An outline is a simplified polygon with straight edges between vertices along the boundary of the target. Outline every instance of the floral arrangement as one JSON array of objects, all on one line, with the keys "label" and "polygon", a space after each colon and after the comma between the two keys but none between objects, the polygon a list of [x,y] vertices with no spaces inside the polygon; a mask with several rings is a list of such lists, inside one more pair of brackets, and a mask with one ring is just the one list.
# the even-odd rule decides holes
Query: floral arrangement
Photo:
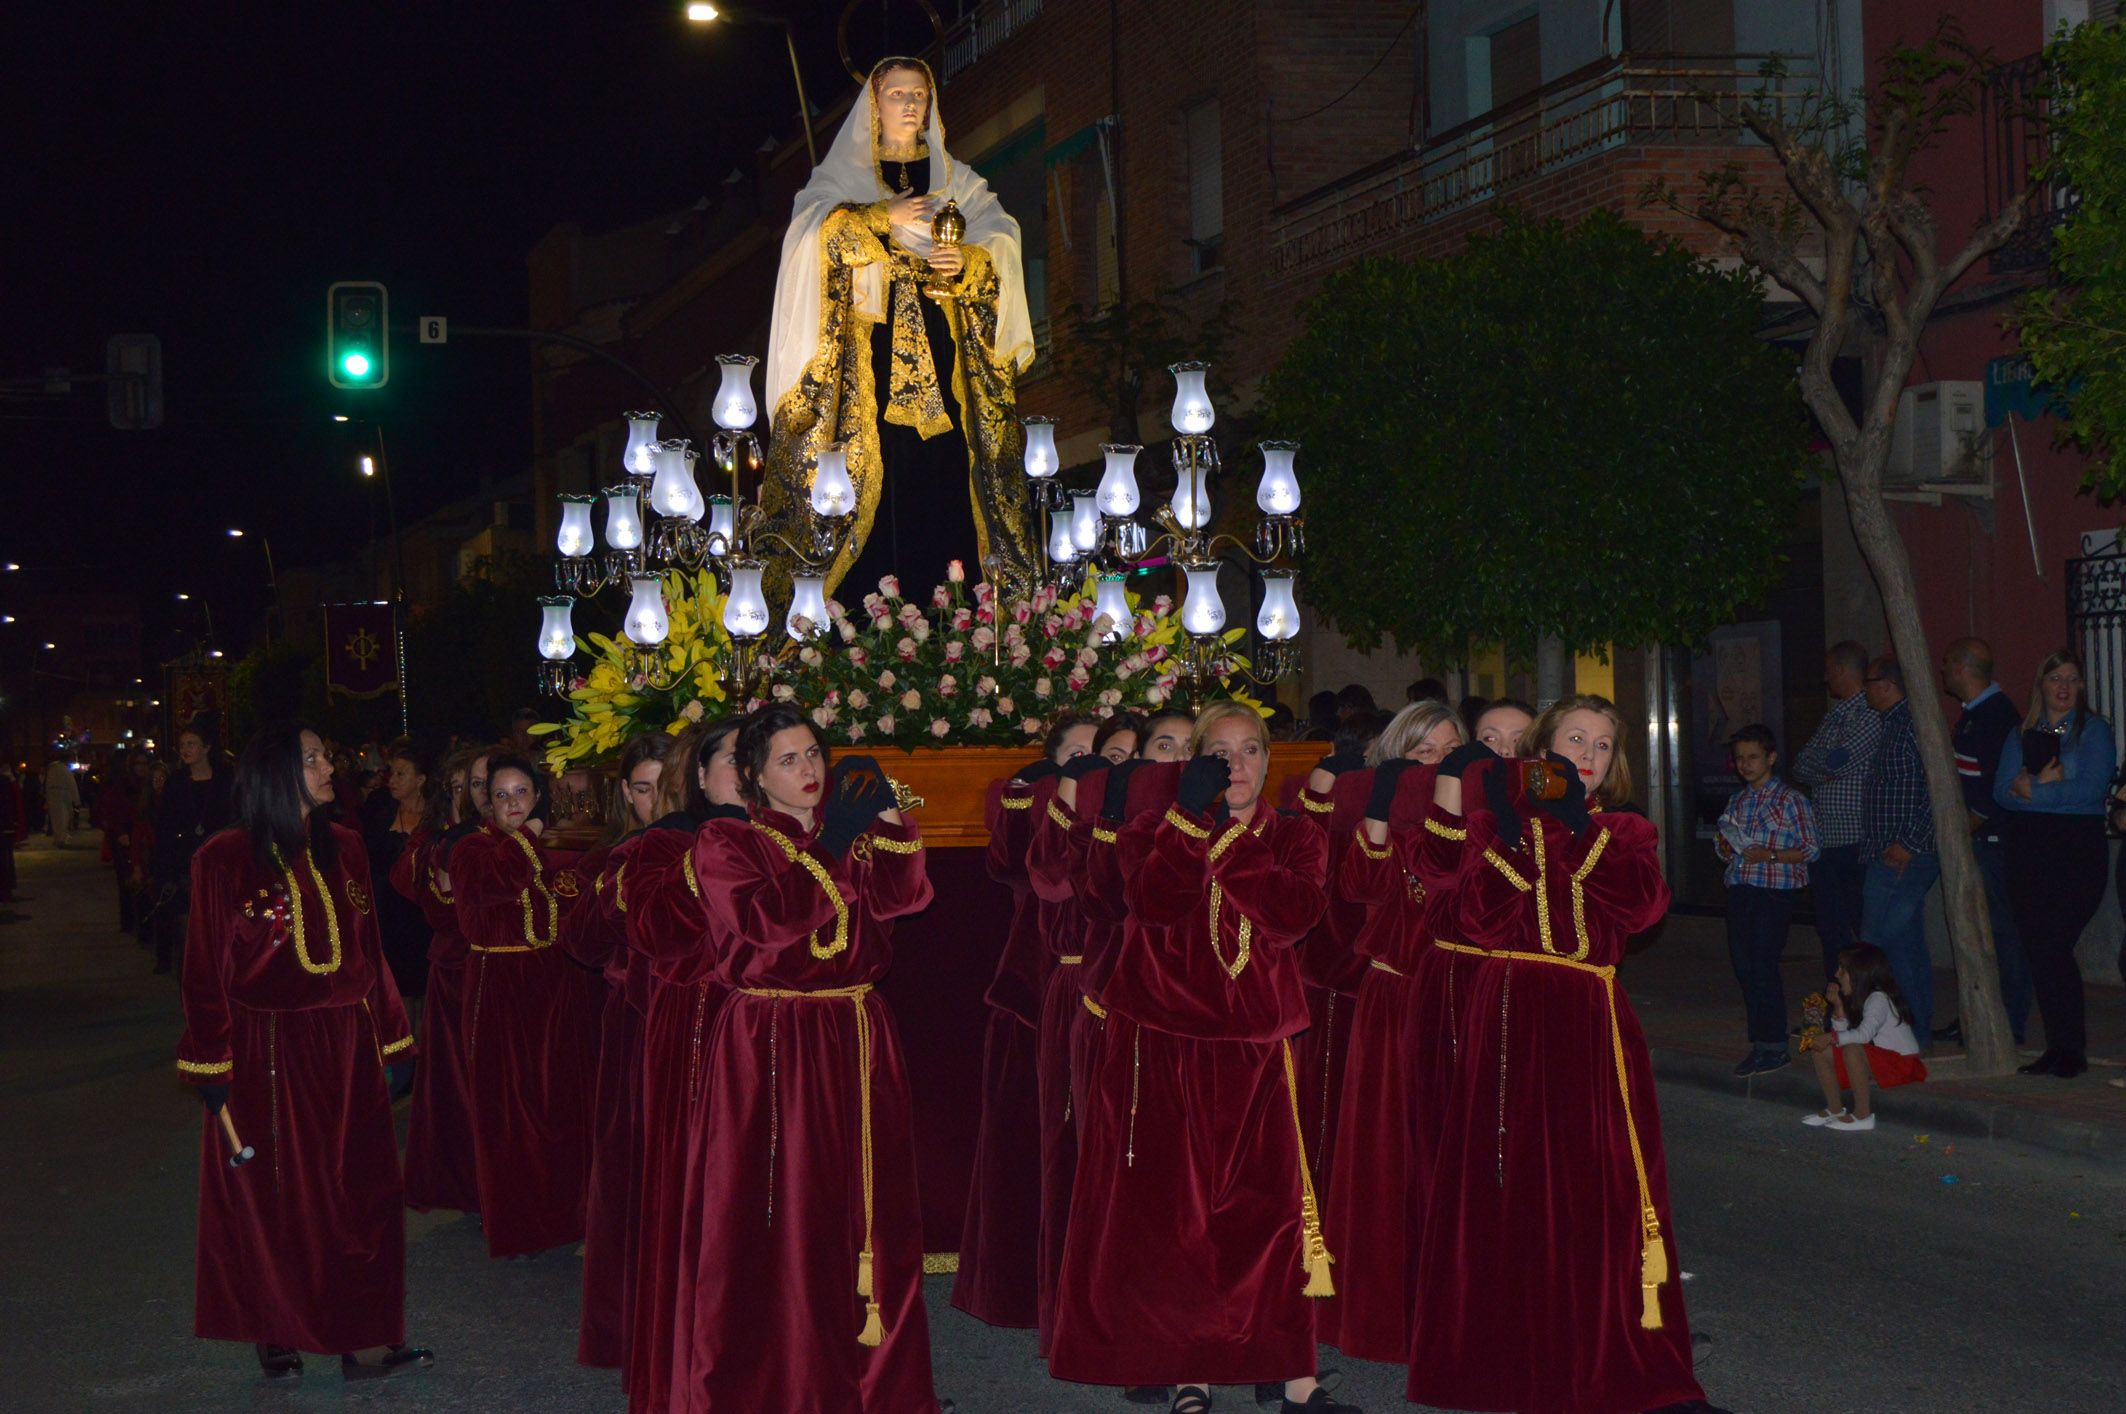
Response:
[{"label": "floral arrangement", "polygon": [[[1183,671],[1175,651],[1184,636],[1170,598],[1127,596],[1132,621],[1127,641],[1101,643],[1114,626],[1097,608],[1090,579],[1068,598],[1044,587],[1030,598],[1003,603],[988,583],[967,584],[958,561],[925,601],[904,598],[897,578],[889,575],[851,611],[829,599],[827,632],[801,644],[778,634],[746,710],[782,701],[802,709],[830,744],[870,746],[1011,745],[1037,738],[1056,715],[1071,711],[1099,717],[1158,708],[1174,697]],[[553,768],[601,762],[643,729],[682,730],[725,700],[719,676],[731,645],[721,626],[722,597],[710,573],[664,576],[670,625],[662,686],[628,677],[624,645],[597,633],[586,640],[597,661],[571,693],[571,718],[532,729],[557,736],[546,755]],[[1229,651],[1211,666],[1221,694],[1265,710],[1227,681],[1247,660]],[[1237,627],[1222,635],[1228,650],[1245,632]]]}]

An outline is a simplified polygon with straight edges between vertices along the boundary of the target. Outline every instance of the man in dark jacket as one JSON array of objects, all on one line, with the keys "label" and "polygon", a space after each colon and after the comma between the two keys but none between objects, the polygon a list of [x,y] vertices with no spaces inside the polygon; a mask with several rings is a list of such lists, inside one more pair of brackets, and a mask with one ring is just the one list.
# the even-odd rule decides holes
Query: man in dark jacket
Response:
[{"label": "man in dark jacket", "polygon": [[[1993,677],[1993,655],[1986,641],[1974,637],[1956,640],[1945,648],[1941,664],[1941,689],[1960,703],[1961,711],[1952,731],[1952,745],[1960,778],[1975,859],[1983,882],[1997,959],[2002,998],[2016,1043],[2022,1044],[2033,993],[2030,971],[2009,904],[2004,872],[2006,812],[1995,802],[1993,788],[2004,743],[2021,728],[2022,715]],[[1936,1039],[1962,1043],[1960,1017],[1933,1032]]]}]

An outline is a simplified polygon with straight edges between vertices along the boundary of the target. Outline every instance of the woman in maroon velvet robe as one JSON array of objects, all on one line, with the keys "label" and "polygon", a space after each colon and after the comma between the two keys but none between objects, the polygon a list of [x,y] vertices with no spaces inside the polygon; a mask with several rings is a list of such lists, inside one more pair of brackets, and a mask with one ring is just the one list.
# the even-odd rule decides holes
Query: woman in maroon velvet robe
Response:
[{"label": "woman in maroon velvet robe", "polygon": [[667,758],[680,744],[670,733],[650,730],[629,741],[619,761],[619,799],[612,804],[613,838],[576,861],[575,874],[588,882],[562,912],[559,946],[578,964],[599,973],[605,983],[592,1105],[591,1155],[585,1204],[585,1228],[577,1362],[594,1367],[621,1368],[626,1361],[633,1227],[639,1214],[638,1157],[640,1145],[642,1018],[636,1000],[628,995],[624,916],[614,904],[609,879],[617,847],[650,825],[660,815],[658,793]]},{"label": "woman in maroon velvet robe", "polygon": [[712,975],[707,916],[692,863],[699,825],[716,818],[747,819],[735,767],[736,718],[688,732],[680,759],[669,768],[660,793],[664,801],[684,804],[616,848],[609,864],[608,892],[625,922],[630,982],[644,999],[640,1195],[634,1258],[633,1302],[625,1380],[631,1410],[658,1413],[671,1407],[674,1384],[686,1381],[691,1365],[691,1322],[679,1309],[682,1279],[700,1255],[699,1195],[687,1185],[687,1162],[702,1112],[708,1036],[725,992]]},{"label": "woman in maroon velvet robe", "polygon": [[1084,1104],[1050,1364],[1059,1378],[1106,1384],[1177,1384],[1176,1412],[1202,1414],[1211,1384],[1285,1380],[1285,1410],[1344,1410],[1315,1385],[1314,1297],[1334,1290],[1300,1130],[1290,1040],[1308,1021],[1294,949],[1325,910],[1326,841],[1309,820],[1276,814],[1260,796],[1270,756],[1267,734],[1253,709],[1220,702],[1200,717],[1171,808],[1130,823],[1116,845],[1131,918],[1096,1001],[1108,1012],[1100,1057]]},{"label": "woman in maroon velvet robe", "polygon": [[1038,1033],[1043,998],[1055,962],[1048,935],[1060,926],[1056,905],[1033,891],[1028,872],[1028,855],[1036,828],[1052,806],[1062,765],[1089,755],[1097,724],[1072,713],[1050,725],[1041,760],[990,788],[986,803],[989,873],[1014,892],[1013,917],[986,999],[988,1011],[984,1044],[982,1106],[951,1304],[988,1324],[1024,1328],[1038,1325],[1038,1257],[1041,1219],[1042,1113],[1039,1102]]},{"label": "woman in maroon velvet robe", "polygon": [[439,1209],[478,1211],[477,1169],[464,1041],[464,1002],[469,951],[459,926],[452,897],[441,883],[443,853],[473,827],[466,780],[475,755],[467,751],[452,758],[431,784],[443,828],[425,827],[402,852],[391,873],[390,885],[420,908],[432,935],[428,955],[428,988],[419,1023],[420,1064],[415,1069],[404,1164],[406,1206],[424,1212]]},{"label": "woman in maroon velvet robe", "polygon": [[490,1255],[498,1258],[532,1254],[581,1240],[590,1143],[589,1079],[595,1062],[596,1014],[584,1007],[585,994],[571,973],[577,966],[555,947],[562,908],[582,887],[572,870],[550,871],[532,814],[537,788],[534,766],[526,759],[500,752],[488,758],[487,784],[493,817],[455,845],[447,862],[447,879],[473,959],[465,1015],[481,1210]]},{"label": "woman in maroon velvet robe", "polygon": [[1421,1245],[1408,1393],[1413,1401],[1461,1409],[1623,1414],[1704,1400],[1695,1378],[1673,1237],[1653,1079],[1642,1032],[1614,977],[1629,936],[1659,922],[1670,902],[1651,824],[1639,815],[1601,808],[1628,800],[1629,776],[1619,751],[1621,719],[1606,699],[1579,695],[1558,701],[1529,729],[1527,744],[1557,766],[1540,792],[1528,788],[1528,761],[1487,759],[1481,746],[1466,747],[1441,766],[1434,822],[1464,832],[1455,887],[1457,940],[1435,944],[1472,959],[1456,1040],[1462,1057],[1446,1099]]},{"label": "woman in maroon velvet robe", "polygon": [[[406,1016],[380,950],[368,862],[357,832],[333,825],[313,807],[331,798],[331,763],[316,733],[289,728],[264,731],[248,745],[238,772],[238,827],[212,837],[192,857],[188,957],[181,987],[186,1022],[176,1065],[206,1106],[201,1141],[195,1335],[254,1343],[269,1378],[300,1375],[300,1351],[339,1352],[348,1379],[426,1367],[434,1357],[403,1345],[404,1218],[386,1066],[414,1052]],[[232,1168],[230,1134],[239,1137],[255,1156]]]},{"label": "woman in maroon velvet robe", "polygon": [[791,1410],[905,1414],[936,1410],[922,1282],[922,1234],[907,1076],[892,1015],[872,988],[891,963],[890,920],[925,908],[931,896],[919,832],[895,811],[889,785],[875,760],[852,756],[829,776],[824,748],[795,709],[770,706],[741,727],[737,753],[753,819],[711,821],[698,835],[692,863],[709,917],[716,976],[729,990],[707,1045],[705,1110],[690,1153],[687,1184],[700,1203],[702,1241],[682,1294],[693,1364],[672,1403],[680,1411]]}]

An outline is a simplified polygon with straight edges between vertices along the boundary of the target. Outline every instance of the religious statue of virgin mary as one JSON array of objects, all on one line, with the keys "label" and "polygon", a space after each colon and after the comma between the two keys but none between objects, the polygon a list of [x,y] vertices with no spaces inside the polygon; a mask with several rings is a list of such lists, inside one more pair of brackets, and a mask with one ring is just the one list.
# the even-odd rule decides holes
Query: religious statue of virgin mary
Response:
[{"label": "religious statue of virgin mary", "polygon": [[[893,57],[877,64],[828,152],[796,198],[778,272],[767,372],[771,432],[763,502],[773,520],[792,514],[809,489],[821,450],[841,445],[859,499],[853,533],[826,576],[829,593],[845,579],[865,593],[886,572],[910,575],[913,593],[942,580],[948,561],[973,559],[992,583],[1022,581],[1038,561],[1032,522],[1019,487],[1023,437],[1016,415],[1015,384],[1035,353],[1021,264],[1019,227],[979,175],[948,155],[931,70],[918,59]],[[966,222],[957,247],[933,241],[933,220],[949,200]]]}]

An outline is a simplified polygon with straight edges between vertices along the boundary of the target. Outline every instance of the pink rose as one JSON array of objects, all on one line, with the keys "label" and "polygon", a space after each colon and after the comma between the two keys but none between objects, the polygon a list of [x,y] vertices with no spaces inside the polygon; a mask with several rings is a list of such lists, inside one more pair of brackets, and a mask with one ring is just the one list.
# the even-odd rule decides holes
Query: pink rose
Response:
[{"label": "pink rose", "polygon": [[1172,612],[1173,602],[1171,595],[1161,594],[1155,598],[1152,608],[1153,617],[1162,618]]},{"label": "pink rose", "polygon": [[1073,692],[1083,691],[1089,685],[1089,676],[1081,670],[1074,670],[1066,677],[1066,683]]},{"label": "pink rose", "polygon": [[880,674],[877,680],[877,686],[882,691],[892,691],[898,680],[896,674],[889,668]]},{"label": "pink rose", "polygon": [[772,697],[778,702],[789,702],[795,698],[795,689],[793,685],[785,683],[777,683],[772,690]]},{"label": "pink rose", "polygon": [[844,643],[852,643],[857,635],[857,630],[854,624],[846,618],[837,618],[834,623],[837,632]]},{"label": "pink rose", "polygon": [[1156,684],[1146,689],[1145,699],[1148,705],[1155,706],[1163,704],[1167,698],[1167,691]]},{"label": "pink rose", "polygon": [[813,711],[811,718],[815,725],[822,728],[830,727],[836,720],[838,715],[831,706],[821,706]]},{"label": "pink rose", "polygon": [[973,612],[963,607],[954,610],[950,621],[952,629],[957,632],[965,632],[973,625]]},{"label": "pink rose", "polygon": [[972,645],[977,652],[988,652],[993,648],[996,642],[996,634],[992,629],[985,627],[977,627],[971,636]]},{"label": "pink rose", "polygon": [[1100,693],[1098,699],[1104,708],[1111,708],[1120,704],[1122,696],[1120,690],[1111,688]]},{"label": "pink rose", "polygon": [[1068,656],[1060,647],[1052,647],[1042,655],[1042,661],[1044,666],[1051,669],[1061,666]]},{"label": "pink rose", "polygon": [[985,604],[992,600],[995,592],[994,587],[985,581],[976,584],[974,588],[974,596],[978,604]]},{"label": "pink rose", "polygon": [[1033,610],[1027,603],[1021,602],[1013,605],[1010,612],[1012,620],[1016,623],[1022,625],[1030,621],[1033,615]]},{"label": "pink rose", "polygon": [[946,586],[940,585],[934,589],[932,597],[932,606],[941,610],[949,608],[951,604],[951,592]]},{"label": "pink rose", "polygon": [[966,645],[964,641],[955,639],[948,642],[945,647],[944,654],[945,661],[949,663],[957,663],[963,660],[966,650]]},{"label": "pink rose", "polygon": [[900,705],[904,710],[915,711],[921,704],[921,695],[918,690],[911,688],[902,694],[899,700]]},{"label": "pink rose", "polygon": [[962,561],[958,559],[953,559],[948,563],[947,572],[948,581],[953,584],[963,583],[965,579],[965,570]]},{"label": "pink rose", "polygon": [[1009,716],[1016,714],[1016,706],[1014,700],[1010,697],[999,697],[997,701],[997,711],[1004,715]]},{"label": "pink rose", "polygon": [[909,626],[909,634],[919,644],[927,641],[932,632],[931,625],[925,620],[919,620]]},{"label": "pink rose", "polygon": [[1079,667],[1088,671],[1097,665],[1099,658],[1097,651],[1088,647],[1081,650],[1077,656],[1077,663]]},{"label": "pink rose", "polygon": [[1043,729],[1043,725],[1040,719],[1035,717],[1027,717],[1021,722],[1022,730],[1027,736],[1031,737],[1040,735]]},{"label": "pink rose", "polygon": [[862,601],[862,606],[867,616],[876,621],[891,617],[891,611],[880,596],[876,594],[868,594]]},{"label": "pink rose", "polygon": [[1044,701],[1051,697],[1053,689],[1051,681],[1048,677],[1044,676],[1037,679],[1034,684],[1034,693],[1036,698]]},{"label": "pink rose", "polygon": [[852,666],[861,667],[867,662],[868,658],[867,650],[860,646],[852,646],[847,650],[845,657]]},{"label": "pink rose", "polygon": [[904,603],[895,616],[898,622],[906,626],[922,621],[924,612],[917,606],[911,603]]},{"label": "pink rose", "polygon": [[958,690],[958,684],[956,678],[950,674],[940,676],[937,686],[937,692],[941,698],[949,698],[955,696]]},{"label": "pink rose", "polygon": [[986,708],[977,707],[969,713],[969,720],[970,726],[978,728],[988,727],[994,720],[993,714]]},{"label": "pink rose", "polygon": [[918,649],[916,642],[912,638],[903,636],[896,644],[896,654],[903,661],[912,661],[917,657]]},{"label": "pink rose", "polygon": [[847,737],[853,742],[861,739],[866,733],[866,725],[862,720],[852,719],[847,724],[844,730]]},{"label": "pink rose", "polygon": [[998,685],[993,677],[985,675],[977,679],[976,690],[978,695],[986,697],[996,693]]},{"label": "pink rose", "polygon": [[854,711],[863,711],[870,704],[868,694],[858,687],[850,691],[847,698],[848,706]]},{"label": "pink rose", "polygon": [[1031,649],[1023,644],[1014,647],[1007,658],[1011,667],[1015,669],[1024,667],[1030,660],[1032,656]]},{"label": "pink rose", "polygon": [[881,733],[889,735],[893,733],[896,728],[896,720],[892,714],[888,713],[877,719],[877,728]]},{"label": "pink rose", "polygon": [[896,576],[889,574],[879,580],[879,591],[881,595],[891,599],[898,599],[901,595],[901,586]]},{"label": "pink rose", "polygon": [[842,695],[840,689],[831,687],[824,700],[827,706],[840,706],[842,699]]},{"label": "pink rose", "polygon": [[942,738],[948,735],[951,729],[949,721],[944,718],[936,718],[931,723],[929,729],[931,735],[938,738]]}]

